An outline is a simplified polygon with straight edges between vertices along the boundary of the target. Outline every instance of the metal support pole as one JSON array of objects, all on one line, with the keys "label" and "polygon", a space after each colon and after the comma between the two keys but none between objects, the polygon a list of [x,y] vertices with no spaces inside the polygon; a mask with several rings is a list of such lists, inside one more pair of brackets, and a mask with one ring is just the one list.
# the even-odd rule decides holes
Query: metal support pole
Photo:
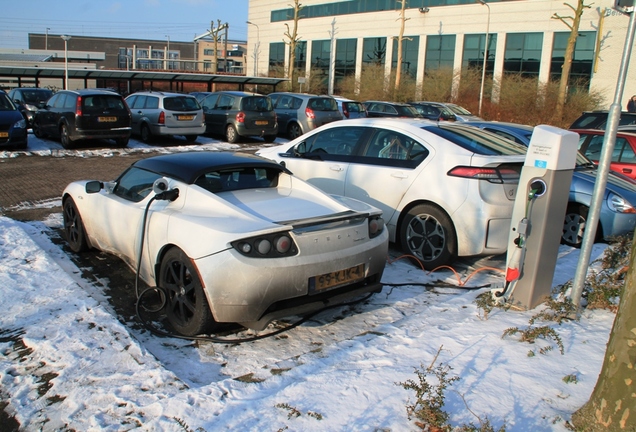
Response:
[{"label": "metal support pole", "polygon": [[480,4],[485,5],[488,9],[488,14],[487,21],[486,34],[484,46],[484,55],[482,71],[480,88],[479,101],[478,115],[481,116],[482,114],[483,92],[484,94],[485,77],[487,62],[488,55],[489,37],[490,13],[490,8],[488,4],[483,0],[478,0]]}]

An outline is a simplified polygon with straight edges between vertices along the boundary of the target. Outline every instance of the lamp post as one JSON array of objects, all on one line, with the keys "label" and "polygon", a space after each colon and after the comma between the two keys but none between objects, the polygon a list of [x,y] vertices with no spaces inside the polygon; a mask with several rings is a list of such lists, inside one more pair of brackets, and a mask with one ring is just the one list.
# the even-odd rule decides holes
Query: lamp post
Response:
[{"label": "lamp post", "polygon": [[483,0],[477,0],[480,4],[485,6],[488,8],[487,25],[486,30],[486,34],[484,46],[484,55],[482,71],[480,90],[479,101],[478,115],[481,116],[482,114],[482,108],[485,78],[488,54],[487,55],[488,47],[489,32],[490,18],[490,8],[488,4]]},{"label": "lamp post", "polygon": [[166,58],[165,69],[169,69],[170,48],[170,39],[169,35],[165,35],[165,36],[167,39],[167,49]]},{"label": "lamp post", "polygon": [[64,89],[68,89],[68,40],[70,40],[72,36],[64,35],[59,36],[64,40],[65,58],[65,76]]},{"label": "lamp post", "polygon": [[51,29],[47,27],[45,33],[45,50],[48,50],[48,31]]},{"label": "lamp post", "polygon": [[254,76],[258,76],[258,64],[260,45],[260,30],[258,25],[249,21],[245,22],[250,25],[254,25],[257,29],[257,42],[256,42],[253,56],[254,60]]}]

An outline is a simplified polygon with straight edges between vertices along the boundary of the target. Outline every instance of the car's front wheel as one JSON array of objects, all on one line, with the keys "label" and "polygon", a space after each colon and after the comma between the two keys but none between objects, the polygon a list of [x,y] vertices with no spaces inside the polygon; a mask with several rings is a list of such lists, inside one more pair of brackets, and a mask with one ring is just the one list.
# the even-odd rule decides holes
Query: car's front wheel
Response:
[{"label": "car's front wheel", "polygon": [[63,220],[65,237],[72,251],[77,253],[82,252],[88,249],[88,245],[86,239],[86,235],[80,214],[72,198],[68,197],[64,202],[63,207]]},{"label": "car's front wheel", "polygon": [[240,137],[236,130],[236,128],[231,124],[226,126],[226,138],[229,143],[234,143],[238,142]]},{"label": "car's front wheel", "polygon": [[46,136],[43,131],[41,125],[40,120],[36,119],[34,119],[32,126],[32,130],[34,135],[38,138],[45,138]]},{"label": "car's front wheel", "polygon": [[302,135],[302,131],[300,127],[297,123],[293,123],[288,126],[288,137],[291,141],[292,140]]},{"label": "car's front wheel", "polygon": [[[589,208],[583,204],[569,203],[567,208],[564,221],[562,237],[562,243],[572,247],[581,248],[583,237],[588,220]],[[599,239],[599,229],[597,231],[595,240]]]},{"label": "car's front wheel", "polygon": [[212,331],[216,324],[213,318],[197,271],[189,257],[180,248],[173,248],[168,251],[161,262],[159,278],[159,287],[165,290],[167,299],[166,306],[168,319],[170,323],[177,332],[186,336],[194,336]]},{"label": "car's front wheel", "polygon": [[441,209],[429,204],[424,204],[416,206],[409,210],[400,226],[400,239],[403,251],[420,262],[428,270],[432,270],[439,266],[449,264],[455,259],[457,252],[457,236],[451,220]]}]

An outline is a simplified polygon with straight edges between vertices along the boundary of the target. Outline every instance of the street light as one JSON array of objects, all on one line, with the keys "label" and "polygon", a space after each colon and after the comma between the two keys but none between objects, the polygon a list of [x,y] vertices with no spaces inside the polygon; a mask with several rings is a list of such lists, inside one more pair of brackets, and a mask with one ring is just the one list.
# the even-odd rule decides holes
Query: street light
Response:
[{"label": "street light", "polygon": [[256,42],[253,56],[254,58],[254,76],[258,76],[258,62],[260,46],[260,30],[258,25],[249,21],[245,22],[250,25],[254,25],[257,29],[257,42]]},{"label": "street light", "polygon": [[48,50],[48,31],[51,29],[47,27],[45,33],[45,50]]},{"label": "street light", "polygon": [[165,36],[167,39],[167,49],[166,58],[165,69],[169,69],[170,48],[170,39],[169,35],[165,35]]},{"label": "street light", "polygon": [[61,35],[60,37],[64,40],[65,58],[65,78],[64,89],[68,89],[68,51],[67,46],[68,42],[71,38],[71,36],[65,35]]},{"label": "street light", "polygon": [[488,4],[483,0],[477,0],[480,4],[486,6],[488,9],[487,25],[486,30],[486,34],[484,46],[484,55],[482,71],[479,101],[478,115],[481,116],[482,114],[482,108],[484,88],[485,80],[485,76],[488,54],[487,55],[488,47],[489,32],[490,18],[490,8]]}]

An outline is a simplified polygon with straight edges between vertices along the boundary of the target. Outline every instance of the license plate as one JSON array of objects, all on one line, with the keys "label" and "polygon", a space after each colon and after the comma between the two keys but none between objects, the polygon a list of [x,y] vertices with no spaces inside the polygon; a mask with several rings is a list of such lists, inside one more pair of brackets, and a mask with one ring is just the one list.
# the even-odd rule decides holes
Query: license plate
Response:
[{"label": "license plate", "polygon": [[359,265],[346,269],[324,274],[310,278],[309,282],[310,286],[310,291],[318,291],[325,290],[364,279],[365,264],[359,264]]},{"label": "license plate", "polygon": [[117,117],[98,117],[98,122],[115,122],[117,121]]},{"label": "license plate", "polygon": [[266,121],[260,120],[255,121],[255,124],[258,125],[267,125],[268,123],[268,121],[264,120]]},{"label": "license plate", "polygon": [[194,120],[195,116],[193,115],[179,115],[181,116],[177,116],[177,120],[182,121],[187,121]]},{"label": "license plate", "polygon": [[7,138],[9,136],[8,132],[0,132],[0,138]]}]

